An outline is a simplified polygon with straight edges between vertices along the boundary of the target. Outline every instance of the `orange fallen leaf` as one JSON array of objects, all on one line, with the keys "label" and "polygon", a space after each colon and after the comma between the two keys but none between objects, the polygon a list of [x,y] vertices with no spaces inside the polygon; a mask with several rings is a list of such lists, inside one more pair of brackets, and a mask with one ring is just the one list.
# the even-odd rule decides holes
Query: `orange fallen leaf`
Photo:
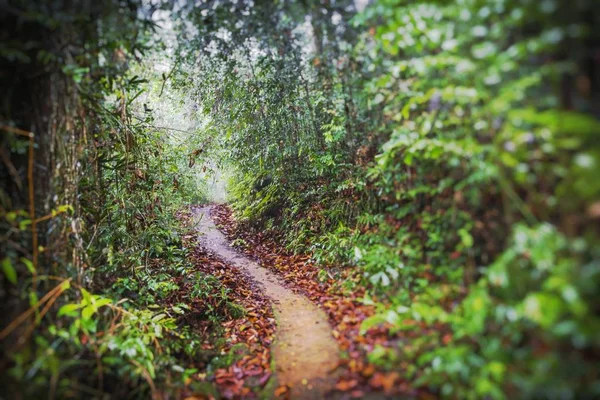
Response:
[{"label": "orange fallen leaf", "polygon": [[383,388],[385,392],[390,392],[394,385],[395,381],[399,378],[399,374],[395,372],[384,374],[378,372],[373,375],[369,382],[373,387],[378,388]]},{"label": "orange fallen leaf", "polygon": [[275,397],[279,397],[285,394],[289,391],[289,387],[286,385],[282,385],[275,389],[274,394]]},{"label": "orange fallen leaf", "polygon": [[347,391],[357,386],[359,382],[355,379],[350,379],[352,380],[342,380],[338,382],[335,386],[336,389],[340,391]]}]

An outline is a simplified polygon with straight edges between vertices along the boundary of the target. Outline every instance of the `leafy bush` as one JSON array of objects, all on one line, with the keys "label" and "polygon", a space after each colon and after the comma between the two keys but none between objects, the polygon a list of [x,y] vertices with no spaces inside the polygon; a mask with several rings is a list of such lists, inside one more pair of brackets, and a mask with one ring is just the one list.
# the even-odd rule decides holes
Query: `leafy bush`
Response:
[{"label": "leafy bush", "polygon": [[[239,216],[268,228],[276,226],[292,251],[309,251],[317,262],[355,265],[372,294],[380,299],[377,315],[364,321],[363,331],[382,323],[394,335],[426,326],[430,328],[408,346],[405,341],[372,350],[371,359],[384,368],[404,370],[418,385],[453,398],[559,397],[570,398],[598,396],[597,343],[592,333],[597,329],[598,231],[594,224],[600,188],[593,178],[600,155],[596,138],[600,125],[588,112],[595,109],[589,84],[571,85],[573,81],[589,82],[589,42],[598,39],[593,27],[598,15],[591,2],[461,0],[457,2],[378,0],[359,13],[341,12],[341,28],[328,32],[328,39],[309,56],[310,63],[298,63],[296,56],[305,39],[300,32],[292,39],[282,34],[295,20],[297,9],[283,6],[274,16],[273,40],[258,43],[285,48],[278,56],[267,52],[257,57],[252,74],[245,74],[234,56],[228,60],[228,68],[213,68],[228,77],[223,83],[199,84],[205,89],[217,85],[229,95],[211,97],[205,110],[223,130],[235,132],[224,140],[233,167],[232,199]],[[252,192],[253,178],[267,174],[276,177],[268,190]],[[323,110],[319,113],[291,113],[301,101]],[[314,40],[320,43],[318,17],[312,17]],[[214,111],[216,101],[228,106]]]},{"label": "leafy bush", "polygon": [[[103,397],[108,391],[112,397],[145,398],[178,391],[187,386],[191,376],[209,363],[215,352],[202,347],[218,330],[210,329],[208,334],[185,321],[192,313],[190,306],[176,301],[182,278],[195,271],[181,242],[181,224],[175,217],[187,200],[204,198],[195,170],[189,166],[187,157],[198,145],[197,140],[177,140],[154,126],[153,117],[137,99],[148,89],[151,96],[161,97],[144,76],[159,82],[159,76],[135,62],[156,44],[150,9],[138,2],[123,3],[107,0],[80,7],[76,3],[13,2],[9,18],[2,14],[2,26],[20,35],[0,50],[2,90],[6,102],[1,115],[3,135],[6,130],[8,163],[16,162],[16,174],[2,174],[0,226],[2,233],[2,363],[8,372],[2,378],[3,395],[28,398],[49,397]],[[211,287],[193,294],[204,299],[218,292],[220,305],[195,318],[200,322],[209,323],[228,316],[240,317],[244,311],[229,301],[226,290]],[[21,171],[27,171],[28,161],[33,163],[33,179],[20,179]],[[14,127],[35,127],[33,139],[23,133]],[[207,285],[216,285],[216,280],[205,277]]]}]

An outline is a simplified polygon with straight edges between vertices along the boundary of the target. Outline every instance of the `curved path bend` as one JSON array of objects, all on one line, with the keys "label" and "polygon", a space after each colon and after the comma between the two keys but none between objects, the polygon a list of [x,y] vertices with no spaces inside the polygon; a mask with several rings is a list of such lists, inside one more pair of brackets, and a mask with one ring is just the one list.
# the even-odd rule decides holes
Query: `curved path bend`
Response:
[{"label": "curved path bend", "polygon": [[292,399],[323,399],[335,383],[332,373],[339,361],[339,348],[332,335],[332,330],[328,322],[326,314],[306,298],[285,287],[280,279],[274,274],[230,247],[226,238],[216,227],[210,215],[211,207],[196,208],[197,228],[200,234],[200,242],[208,250],[213,252],[224,261],[247,271],[252,278],[261,285],[265,293],[272,301],[277,324],[273,353],[275,361],[278,384],[290,386]]}]

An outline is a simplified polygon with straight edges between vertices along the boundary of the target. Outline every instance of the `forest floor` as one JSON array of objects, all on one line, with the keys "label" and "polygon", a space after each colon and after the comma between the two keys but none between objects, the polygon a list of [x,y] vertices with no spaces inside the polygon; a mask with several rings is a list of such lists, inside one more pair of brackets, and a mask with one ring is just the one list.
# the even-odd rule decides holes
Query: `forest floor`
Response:
[{"label": "forest floor", "polygon": [[[368,355],[374,348],[391,347],[398,344],[398,334],[391,334],[386,324],[370,328],[367,334],[361,331],[361,324],[375,313],[373,302],[365,301],[365,288],[356,283],[358,279],[352,269],[339,267],[336,271],[324,269],[312,263],[309,255],[301,255],[288,253],[272,232],[258,231],[234,219],[231,209],[225,205],[211,205],[192,208],[191,221],[196,231],[196,239],[187,241],[201,257],[197,259],[199,268],[211,263],[226,277],[224,281],[229,288],[241,287],[249,290],[239,300],[244,307],[253,307],[255,300],[264,298],[270,305],[268,311],[263,305],[243,318],[228,322],[227,335],[230,342],[245,343],[250,339],[256,344],[250,354],[231,367],[216,372],[216,383],[227,398],[244,396],[250,385],[255,393],[257,387],[253,379],[257,378],[263,394],[271,397],[301,399],[331,398],[336,399],[364,398],[372,400],[398,398],[429,398],[427,392],[416,389],[397,372],[386,370],[369,359]],[[256,332],[249,336],[247,327],[251,325]],[[276,320],[271,322],[271,307]],[[276,377],[265,385],[272,374]]]},{"label": "forest floor", "polygon": [[332,329],[328,322],[327,315],[306,298],[290,289],[274,274],[230,247],[229,242],[217,228],[211,216],[212,207],[195,208],[200,245],[227,264],[245,271],[250,279],[259,284],[261,292],[271,300],[277,323],[273,352],[277,381],[280,387],[289,388],[289,393],[293,399],[308,399],[323,398],[335,385],[334,371],[339,363],[339,348],[332,335]]}]

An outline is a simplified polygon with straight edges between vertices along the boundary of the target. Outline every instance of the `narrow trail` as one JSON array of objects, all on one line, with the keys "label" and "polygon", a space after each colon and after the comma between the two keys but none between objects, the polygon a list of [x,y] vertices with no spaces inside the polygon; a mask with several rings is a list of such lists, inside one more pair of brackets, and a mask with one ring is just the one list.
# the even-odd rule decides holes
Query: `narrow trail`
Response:
[{"label": "narrow trail", "polygon": [[200,243],[225,261],[245,270],[263,287],[265,295],[272,299],[274,312],[277,320],[277,329],[273,352],[275,360],[275,371],[279,385],[288,385],[291,389],[291,399],[316,399],[325,398],[326,393],[333,388],[335,380],[331,373],[339,363],[339,348],[332,336],[332,329],[328,322],[326,314],[304,297],[285,287],[278,277],[248,258],[231,248],[226,238],[216,227],[210,215],[211,207],[196,208],[195,212],[198,223],[197,228],[200,234]]}]

